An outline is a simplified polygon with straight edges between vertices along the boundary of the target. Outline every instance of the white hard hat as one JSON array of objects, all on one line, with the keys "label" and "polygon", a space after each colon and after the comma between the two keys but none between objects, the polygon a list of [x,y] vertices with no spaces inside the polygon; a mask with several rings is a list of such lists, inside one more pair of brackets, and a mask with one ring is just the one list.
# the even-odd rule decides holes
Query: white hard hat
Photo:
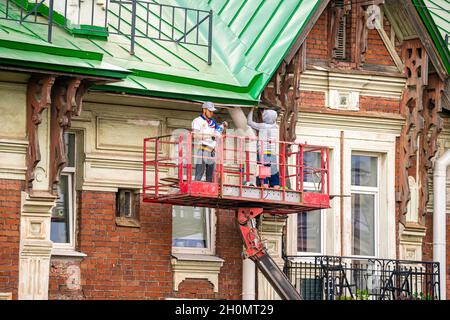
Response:
[{"label": "white hard hat", "polygon": [[217,109],[215,108],[213,103],[208,101],[209,102],[204,102],[202,106],[202,108],[207,109],[210,111],[216,111]]}]

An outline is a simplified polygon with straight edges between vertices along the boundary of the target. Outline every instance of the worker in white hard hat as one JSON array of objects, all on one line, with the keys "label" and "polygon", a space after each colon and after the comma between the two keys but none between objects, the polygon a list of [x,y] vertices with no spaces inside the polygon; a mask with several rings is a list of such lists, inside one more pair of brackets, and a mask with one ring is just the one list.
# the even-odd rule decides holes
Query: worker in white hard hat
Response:
[{"label": "worker in white hard hat", "polygon": [[199,148],[196,152],[197,156],[194,160],[195,168],[195,181],[201,181],[206,169],[206,182],[213,182],[213,175],[215,167],[215,149],[216,145],[215,136],[220,135],[228,127],[228,123],[225,121],[221,124],[216,123],[212,118],[213,116],[213,112],[217,110],[212,102],[204,102],[202,106],[202,114],[192,121],[193,141],[199,139]]}]

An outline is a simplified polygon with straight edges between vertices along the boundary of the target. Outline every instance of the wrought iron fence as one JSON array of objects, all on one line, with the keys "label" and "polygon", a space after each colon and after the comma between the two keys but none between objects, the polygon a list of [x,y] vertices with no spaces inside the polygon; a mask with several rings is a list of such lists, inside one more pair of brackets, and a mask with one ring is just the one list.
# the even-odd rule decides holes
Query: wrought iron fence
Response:
[{"label": "wrought iron fence", "polygon": [[101,7],[95,0],[0,0],[0,19],[16,21],[22,24],[30,23],[48,26],[48,42],[52,43],[53,26],[57,25],[64,28],[77,28],[85,32],[100,32],[102,27],[105,34],[117,34],[127,37],[130,41],[130,53],[135,54],[136,38],[142,38],[172,42],[182,45],[192,45],[207,48],[207,63],[211,65],[212,46],[213,12],[156,3],[155,1],[137,0],[105,0]]},{"label": "wrought iron fence", "polygon": [[331,256],[286,256],[285,260],[284,271],[305,300],[440,300],[439,263],[368,258],[362,258]]},{"label": "wrought iron fence", "polygon": [[[192,45],[207,48],[208,54],[207,63],[211,64],[212,43],[213,11],[208,11],[175,6],[140,0],[110,0],[109,19],[109,32],[124,35],[129,37],[131,41],[131,52],[134,53],[135,38],[144,38],[165,41],[175,42],[179,44]],[[113,5],[118,5],[113,9]]]},{"label": "wrought iron fence", "polygon": [[[94,0],[87,1],[75,0],[0,0],[0,19],[16,21],[22,24],[33,24],[44,25],[48,27],[47,37],[47,41],[51,43],[53,36],[53,26],[57,25],[64,28],[72,28],[80,25],[85,32],[98,32],[100,27],[107,28],[107,13],[103,13],[102,9],[96,4]],[[104,17],[102,21],[98,21],[98,15]]]}]

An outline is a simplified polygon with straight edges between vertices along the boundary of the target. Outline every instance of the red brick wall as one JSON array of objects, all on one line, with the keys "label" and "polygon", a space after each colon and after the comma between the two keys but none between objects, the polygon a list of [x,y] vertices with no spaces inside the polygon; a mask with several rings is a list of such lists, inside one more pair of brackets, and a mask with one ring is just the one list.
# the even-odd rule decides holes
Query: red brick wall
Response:
[{"label": "red brick wall", "polygon": [[324,10],[324,11],[317,21],[313,28],[311,30],[306,40],[306,59],[328,59],[328,41],[327,28],[328,10]]},{"label": "red brick wall", "polygon": [[366,96],[360,96],[360,110],[363,111],[381,112],[388,113],[395,113],[400,114],[400,100],[380,97]]},{"label": "red brick wall", "polygon": [[140,203],[139,212],[141,228],[115,226],[115,193],[85,191],[80,194],[78,203],[79,219],[79,233],[78,250],[88,255],[81,262],[81,291],[67,290],[67,267],[70,262],[53,259],[50,280],[50,299],[64,299],[73,294],[76,298],[95,299],[162,299],[170,297],[216,299],[239,299],[241,291],[241,242],[233,213],[228,211],[217,211],[216,244],[217,255],[225,260],[219,276],[219,293],[214,293],[212,284],[202,279],[187,279],[180,284],[178,292],[173,292],[173,276],[170,263],[171,253],[171,238],[172,222],[171,207],[167,205]]},{"label": "red brick wall", "polygon": [[219,287],[222,299],[239,299],[242,291],[242,261],[241,257],[242,247],[242,240],[236,224],[235,212],[224,210],[218,212],[217,217],[216,242],[216,250],[218,256],[225,260],[219,278]]},{"label": "red brick wall", "polygon": [[57,299],[62,300],[80,300],[85,298],[81,289],[80,266],[81,258],[59,257],[52,257],[50,267],[49,290],[49,300]]},{"label": "red brick wall", "polygon": [[[365,62],[368,64],[382,65],[391,66],[395,66],[395,64],[381,37],[376,29],[369,30],[368,29],[367,50],[365,57],[366,58]],[[385,30],[390,29],[387,19],[384,19],[385,25]],[[389,32],[386,33],[389,34]]]},{"label": "red brick wall", "polygon": [[325,105],[325,94],[324,92],[314,91],[300,91],[300,110],[302,110],[302,107],[322,109],[322,110],[326,110]]},{"label": "red brick wall", "polygon": [[[329,10],[325,9],[308,35],[306,39],[306,59],[331,60],[330,52],[331,53],[328,42],[329,18]],[[367,50],[365,56],[365,63],[370,64],[377,65],[396,66],[384,44],[377,30],[373,29],[374,30],[368,30],[367,45]],[[356,30],[356,26],[358,17],[354,5],[352,10],[347,17],[346,44],[346,61],[351,62],[355,62],[355,55],[358,54],[355,49],[355,44],[357,35]],[[389,36],[390,34],[391,27],[387,19],[384,19],[384,29]],[[341,66],[354,67],[354,65],[344,62]]]},{"label": "red brick wall", "polygon": [[115,225],[115,193],[97,192],[82,192],[79,198],[80,229],[79,234],[79,250],[87,255],[81,263],[81,281],[83,293],[87,299],[160,299],[169,295],[172,287],[172,275],[170,269],[171,232],[171,214],[168,206],[150,205],[140,205],[141,228],[120,227]]},{"label": "red brick wall", "polygon": [[12,291],[13,299],[17,299],[18,279],[19,261],[20,225],[20,215],[21,193],[24,186],[23,181],[13,180],[0,180],[0,292],[8,293]]}]

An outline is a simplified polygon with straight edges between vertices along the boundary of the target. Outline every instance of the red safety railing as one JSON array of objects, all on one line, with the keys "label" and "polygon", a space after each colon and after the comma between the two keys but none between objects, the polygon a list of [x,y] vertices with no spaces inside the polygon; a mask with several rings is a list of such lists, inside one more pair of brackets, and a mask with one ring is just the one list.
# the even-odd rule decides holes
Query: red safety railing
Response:
[{"label": "red safety railing", "polygon": [[[178,204],[229,208],[242,206],[245,202],[247,206],[258,204],[272,211],[286,211],[310,210],[329,207],[329,148],[291,142],[263,140],[253,137],[233,135],[218,135],[214,137],[186,131],[172,135],[144,139],[143,193],[145,201]],[[209,182],[205,181],[207,168],[213,172]],[[205,172],[200,180],[202,168]]]}]

